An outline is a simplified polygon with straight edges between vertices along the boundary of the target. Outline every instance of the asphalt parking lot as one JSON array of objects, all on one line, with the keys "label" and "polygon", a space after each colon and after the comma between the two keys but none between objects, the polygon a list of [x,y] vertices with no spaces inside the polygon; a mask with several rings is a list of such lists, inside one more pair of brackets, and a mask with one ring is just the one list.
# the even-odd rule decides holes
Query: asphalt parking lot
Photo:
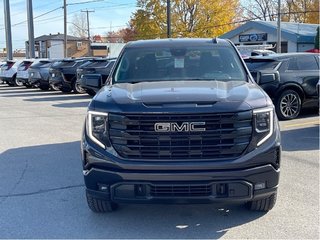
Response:
[{"label": "asphalt parking lot", "polygon": [[249,212],[241,205],[121,205],[118,211],[108,214],[96,214],[91,212],[86,204],[80,157],[80,137],[87,106],[90,100],[90,96],[84,95],[63,94],[59,92],[46,92],[35,89],[18,88],[0,85],[0,166],[1,170],[0,193],[0,238],[156,238],[184,239],[188,238],[263,239],[319,239],[319,118],[316,110],[306,113],[296,120],[281,122],[283,148],[280,184],[277,205],[269,213]]}]

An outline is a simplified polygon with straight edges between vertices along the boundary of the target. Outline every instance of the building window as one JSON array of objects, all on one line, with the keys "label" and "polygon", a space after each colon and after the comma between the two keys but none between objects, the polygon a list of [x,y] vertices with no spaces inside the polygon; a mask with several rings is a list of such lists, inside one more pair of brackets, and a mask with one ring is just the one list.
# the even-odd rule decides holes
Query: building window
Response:
[{"label": "building window", "polygon": [[82,42],[77,42],[77,48],[78,50],[81,49],[82,45]]}]

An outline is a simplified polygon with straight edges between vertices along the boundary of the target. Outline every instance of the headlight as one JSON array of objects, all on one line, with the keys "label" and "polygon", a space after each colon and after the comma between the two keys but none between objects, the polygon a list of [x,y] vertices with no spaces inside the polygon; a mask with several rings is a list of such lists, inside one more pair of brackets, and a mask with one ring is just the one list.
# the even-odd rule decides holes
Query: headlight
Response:
[{"label": "headlight", "polygon": [[257,109],[253,111],[254,118],[254,122],[255,134],[257,137],[257,146],[259,146],[263,143],[272,135],[273,129],[273,125],[274,121],[273,117],[274,111],[273,107],[267,107],[269,108]]},{"label": "headlight", "polygon": [[110,146],[109,136],[108,129],[109,131],[108,122],[108,113],[89,111],[88,110],[87,121],[87,128],[86,126],[88,137],[89,135],[90,139],[103,148]]}]

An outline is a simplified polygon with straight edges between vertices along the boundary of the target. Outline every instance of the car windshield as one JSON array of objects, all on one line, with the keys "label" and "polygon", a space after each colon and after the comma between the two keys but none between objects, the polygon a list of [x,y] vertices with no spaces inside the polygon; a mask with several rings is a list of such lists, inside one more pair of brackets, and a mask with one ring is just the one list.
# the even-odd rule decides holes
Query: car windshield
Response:
[{"label": "car windshield", "polygon": [[49,67],[53,64],[52,63],[51,61],[41,60],[37,62],[34,62],[31,66],[31,68],[44,68]]},{"label": "car windshield", "polygon": [[215,47],[210,45],[206,46],[181,47],[169,48],[130,48],[126,49],[115,69],[113,77],[114,83],[127,82],[159,81],[190,80],[201,80],[242,81],[246,81],[246,75],[241,64],[240,59],[232,48],[226,47]]},{"label": "car windshield", "polygon": [[52,67],[62,67],[60,66],[67,67],[71,67],[75,65],[75,60],[59,60],[61,61],[56,61],[58,62],[53,63]]}]

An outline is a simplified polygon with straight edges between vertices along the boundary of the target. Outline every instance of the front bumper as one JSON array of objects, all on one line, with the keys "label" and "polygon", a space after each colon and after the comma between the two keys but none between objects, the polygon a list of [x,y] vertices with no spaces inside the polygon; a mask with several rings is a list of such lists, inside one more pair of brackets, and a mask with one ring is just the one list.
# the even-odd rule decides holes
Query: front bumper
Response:
[{"label": "front bumper", "polygon": [[98,198],[108,199],[118,203],[199,203],[222,202],[246,202],[270,196],[276,192],[279,183],[281,150],[280,143],[274,140],[269,143],[237,159],[229,161],[221,161],[199,162],[172,163],[168,162],[164,163],[137,162],[120,159],[106,152],[97,152],[90,141],[83,140],[82,149],[83,170],[85,183],[88,192]]},{"label": "front bumper", "polygon": [[[199,203],[222,202],[245,202],[267,197],[273,194],[277,191],[280,169],[276,170],[270,165],[267,165],[248,169],[240,170],[219,171],[168,173],[120,172],[93,168],[89,171],[85,173],[84,177],[88,192],[98,198],[107,199],[119,203]],[[262,184],[266,184],[264,189],[256,189]]]}]

